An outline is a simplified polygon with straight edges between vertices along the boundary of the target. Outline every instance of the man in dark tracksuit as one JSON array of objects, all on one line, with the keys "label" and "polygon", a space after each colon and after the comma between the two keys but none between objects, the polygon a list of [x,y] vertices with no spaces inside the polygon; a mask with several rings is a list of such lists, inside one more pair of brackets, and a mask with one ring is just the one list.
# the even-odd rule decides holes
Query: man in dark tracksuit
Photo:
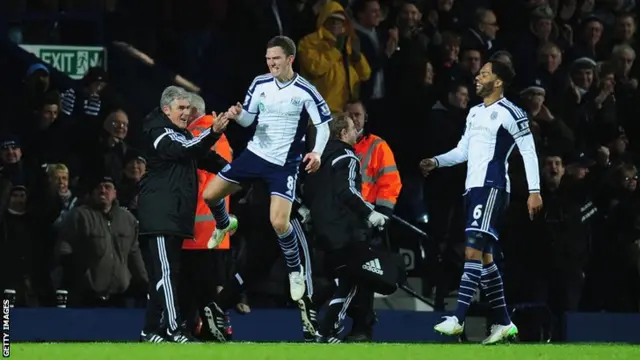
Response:
[{"label": "man in dark tracksuit", "polygon": [[[138,216],[140,227],[141,246],[149,251],[147,266],[149,277],[149,298],[145,323],[141,336],[142,341],[155,342],[168,341],[182,343],[192,341],[191,337],[183,331],[177,303],[177,280],[180,264],[180,257],[183,239],[193,237],[198,190],[197,168],[217,174],[228,162],[210,149],[215,143],[226,126],[227,120],[224,115],[219,117],[211,128],[203,131],[199,136],[195,137],[186,129],[191,110],[189,93],[180,87],[170,86],[163,92],[160,103],[160,108],[153,110],[144,120],[143,126],[144,138],[144,150],[147,161],[146,173],[140,182],[140,192],[138,202]],[[161,327],[161,316],[164,315]]]},{"label": "man in dark tracksuit", "polygon": [[383,227],[388,218],[374,210],[372,205],[363,200],[361,193],[361,185],[360,162],[353,149],[357,135],[353,121],[346,114],[335,115],[330,125],[331,138],[322,156],[320,169],[317,173],[309,175],[305,184],[305,200],[311,212],[311,221],[316,237],[316,246],[325,251],[325,270],[335,280],[337,287],[329,304],[329,308],[319,326],[317,341],[334,343],[342,341],[336,337],[341,329],[343,321],[350,303],[358,291],[358,285],[351,280],[346,271],[349,260],[358,249],[367,247],[365,231],[369,225],[378,228]]}]

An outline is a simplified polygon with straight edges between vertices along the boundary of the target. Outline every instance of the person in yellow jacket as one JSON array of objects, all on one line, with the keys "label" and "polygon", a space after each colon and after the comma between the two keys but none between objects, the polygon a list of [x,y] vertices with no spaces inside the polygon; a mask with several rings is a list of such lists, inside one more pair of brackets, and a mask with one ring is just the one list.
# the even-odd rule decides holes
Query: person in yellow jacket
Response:
[{"label": "person in yellow jacket", "polygon": [[[203,170],[197,169],[198,185],[198,196],[193,239],[184,239],[182,247],[182,264],[179,292],[181,311],[187,323],[187,328],[193,333],[200,332],[204,339],[212,338],[203,332],[197,331],[203,323],[198,315],[206,305],[216,297],[218,290],[225,282],[227,270],[226,251],[230,249],[230,236],[233,231],[226,233],[223,242],[216,248],[212,247],[213,241],[211,237],[215,229],[216,223],[210,208],[203,200],[202,194],[208,182],[212,180],[216,175]],[[187,128],[194,136],[198,136],[201,132],[211,127],[215,121],[214,116],[205,114],[205,102],[200,96],[192,94],[191,105],[193,109],[191,118]],[[220,138],[211,149],[215,151],[226,160],[230,162],[232,158],[232,151],[227,138],[223,133]],[[226,197],[225,201],[228,212],[230,198]],[[235,222],[235,217],[230,214],[230,219]]]},{"label": "person in yellow jacket", "polygon": [[[354,147],[356,155],[360,160],[361,164],[362,188],[362,195],[364,200],[374,205],[375,210],[390,218],[393,214],[396,203],[402,187],[401,179],[396,164],[393,153],[386,141],[376,135],[369,133],[365,124],[367,117],[366,109],[361,101],[349,101],[346,105],[344,110],[353,119],[358,136]],[[372,337],[372,331],[376,318],[373,308],[374,294],[369,291],[358,291],[347,314],[353,318],[353,326],[347,337],[347,341],[370,341]],[[372,234],[372,246],[380,238],[386,238],[386,234]]]},{"label": "person in yellow jacket", "polygon": [[318,15],[316,31],[302,38],[298,46],[298,57],[300,61],[301,75],[307,79],[316,87],[327,103],[332,112],[341,112],[347,102],[351,99],[357,99],[359,95],[359,84],[369,79],[371,72],[370,66],[360,49],[360,43],[353,26],[339,2],[331,1],[324,5]]}]

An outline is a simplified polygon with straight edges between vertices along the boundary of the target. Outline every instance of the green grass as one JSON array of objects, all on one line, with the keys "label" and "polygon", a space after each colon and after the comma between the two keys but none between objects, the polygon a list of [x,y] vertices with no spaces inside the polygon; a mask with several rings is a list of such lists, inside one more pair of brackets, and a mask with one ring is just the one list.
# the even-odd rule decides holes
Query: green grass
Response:
[{"label": "green grass", "polygon": [[163,359],[182,360],[221,360],[225,359],[240,360],[261,360],[265,359],[282,360],[290,359],[355,360],[396,360],[467,360],[518,360],[541,359],[576,360],[585,359],[640,359],[640,346],[615,344],[538,345],[510,344],[491,346],[453,344],[449,345],[437,344],[311,344],[281,343],[259,344],[255,343],[205,344],[150,344],[128,343],[56,343],[28,344],[23,343],[11,345],[11,359],[38,359],[119,360],[159,360]]}]

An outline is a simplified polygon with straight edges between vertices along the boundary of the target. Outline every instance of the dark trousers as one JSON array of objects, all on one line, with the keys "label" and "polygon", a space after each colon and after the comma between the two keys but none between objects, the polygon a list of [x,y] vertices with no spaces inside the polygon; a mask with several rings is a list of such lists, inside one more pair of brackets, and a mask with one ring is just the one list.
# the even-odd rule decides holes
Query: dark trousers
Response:
[{"label": "dark trousers", "polygon": [[182,268],[180,272],[179,302],[182,316],[185,320],[187,329],[191,331],[195,330],[198,322],[198,317],[201,316],[204,306],[214,300],[217,294],[217,286],[222,286],[226,278],[227,268],[226,256],[230,255],[230,251],[216,250],[182,250]]},{"label": "dark trousers", "polygon": [[328,309],[324,317],[321,321],[319,331],[321,335],[326,337],[335,336],[340,333],[348,310],[350,305],[357,295],[359,291],[357,285],[348,277],[347,264],[350,258],[350,249],[339,249],[325,252],[324,259],[326,274],[335,281],[336,287],[332,297],[330,298]]},{"label": "dark trousers", "polygon": [[144,332],[157,332],[165,328],[171,332],[176,331],[181,323],[181,319],[178,301],[178,283],[181,261],[181,251],[183,238],[170,235],[142,235],[140,241],[147,253],[145,257],[149,281],[148,298]]},{"label": "dark trousers", "polygon": [[[351,302],[347,314],[353,320],[353,324],[351,334],[368,333],[375,321],[376,317],[374,310],[374,291],[366,288],[361,288],[357,293]],[[383,249],[388,248],[387,230],[381,232],[377,231],[369,234],[369,244],[372,248]]]}]

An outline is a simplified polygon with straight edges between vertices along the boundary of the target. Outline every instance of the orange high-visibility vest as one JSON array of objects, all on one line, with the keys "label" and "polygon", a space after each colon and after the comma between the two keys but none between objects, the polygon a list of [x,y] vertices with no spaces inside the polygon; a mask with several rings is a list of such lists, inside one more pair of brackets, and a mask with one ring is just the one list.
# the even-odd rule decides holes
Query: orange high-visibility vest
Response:
[{"label": "orange high-visibility vest", "polygon": [[[197,170],[198,182],[198,199],[196,211],[194,230],[194,239],[184,239],[182,249],[197,250],[208,249],[207,244],[215,229],[216,223],[208,205],[204,201],[202,195],[207,185],[216,175],[200,169]],[[188,130],[196,137],[203,131],[211,127],[214,121],[213,115],[205,115],[195,120],[188,126]],[[232,158],[232,152],[228,141],[224,133],[211,149],[230,162]],[[214,249],[219,250],[226,250],[230,249],[230,235],[226,234],[225,238],[219,246]],[[230,197],[225,198],[227,209],[229,211],[229,205]]]},{"label": "orange high-visibility vest", "polygon": [[362,188],[362,196],[368,202],[377,206],[386,207],[393,210],[402,187],[400,175],[397,168],[393,153],[386,141],[375,135],[369,134],[361,138],[354,147],[356,154],[361,162]]}]

